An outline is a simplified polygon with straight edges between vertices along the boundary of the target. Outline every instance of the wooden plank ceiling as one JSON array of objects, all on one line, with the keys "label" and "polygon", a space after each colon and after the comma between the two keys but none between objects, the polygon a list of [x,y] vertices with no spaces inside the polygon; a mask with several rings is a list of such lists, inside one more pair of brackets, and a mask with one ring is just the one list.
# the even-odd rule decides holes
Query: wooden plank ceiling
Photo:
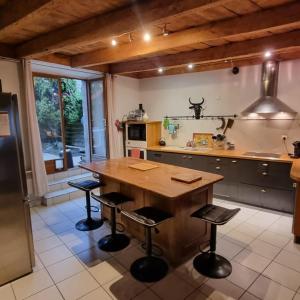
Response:
[{"label": "wooden plank ceiling", "polygon": [[[296,0],[137,0],[71,0],[33,0],[29,1],[9,0],[0,0],[0,55],[19,58],[33,58],[73,66],[93,69],[140,78],[160,76],[159,67],[165,75],[208,70],[259,63],[264,59],[263,55],[266,50],[271,50],[277,60],[300,58],[300,1]],[[151,41],[145,42],[143,38],[145,31],[151,35]],[[111,40],[116,39],[117,45],[112,47]],[[162,32],[169,32],[166,37]]]}]

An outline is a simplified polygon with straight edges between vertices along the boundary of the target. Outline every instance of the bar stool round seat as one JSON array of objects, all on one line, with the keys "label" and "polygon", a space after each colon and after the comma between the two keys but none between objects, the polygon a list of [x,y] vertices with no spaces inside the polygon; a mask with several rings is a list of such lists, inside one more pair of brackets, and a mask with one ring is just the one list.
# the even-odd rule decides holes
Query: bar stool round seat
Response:
[{"label": "bar stool round seat", "polygon": [[211,224],[210,248],[208,252],[204,252],[194,258],[193,265],[196,270],[201,274],[207,277],[214,278],[224,278],[230,275],[232,271],[232,267],[230,262],[225,258],[215,253],[216,247],[216,233],[217,225],[224,225],[237,214],[240,210],[239,208],[235,209],[229,209],[222,207],[210,204],[205,206],[194,212],[191,216],[199,219]]},{"label": "bar stool round seat", "polygon": [[131,266],[130,271],[133,277],[138,280],[142,282],[155,282],[160,280],[165,277],[168,272],[168,265],[163,259],[156,257],[152,255],[152,242],[151,229],[158,225],[162,222],[172,217],[172,215],[161,210],[157,209],[153,207],[143,207],[132,212],[124,211],[120,212],[130,219],[144,226],[145,230],[146,240],[146,250],[147,256],[140,258],[133,262]]},{"label": "bar stool round seat", "polygon": [[80,231],[89,231],[94,230],[102,226],[103,224],[103,220],[94,218],[91,217],[91,206],[92,208],[90,201],[90,191],[97,188],[101,187],[102,185],[99,181],[89,180],[84,180],[86,181],[75,182],[71,182],[73,181],[68,182],[69,185],[85,192],[86,194],[86,204],[87,218],[79,221],[75,224],[76,229]]},{"label": "bar stool round seat", "polygon": [[132,199],[120,193],[116,192],[113,192],[105,194],[99,196],[92,193],[92,198],[100,202],[104,205],[110,207],[111,211],[111,234],[108,235],[102,238],[98,241],[98,247],[102,250],[108,252],[114,252],[119,251],[127,247],[130,243],[130,239],[126,234],[117,233],[116,228],[116,213],[118,205],[132,200]]}]

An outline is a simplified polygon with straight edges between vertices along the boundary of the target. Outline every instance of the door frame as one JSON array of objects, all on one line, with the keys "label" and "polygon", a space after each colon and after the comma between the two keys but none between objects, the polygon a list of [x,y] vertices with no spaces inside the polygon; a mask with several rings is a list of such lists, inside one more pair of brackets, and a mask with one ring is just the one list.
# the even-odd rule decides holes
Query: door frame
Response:
[{"label": "door frame", "polygon": [[89,131],[90,151],[90,157],[91,161],[93,160],[93,156],[92,151],[93,145],[92,128],[92,124],[91,103],[91,83],[95,81],[102,81],[103,89],[103,100],[104,114],[105,120],[104,118],[105,126],[105,132],[106,152],[106,158],[108,159],[110,158],[109,151],[109,146],[108,117],[108,111],[106,91],[107,91],[105,77],[98,77],[100,78],[95,78],[87,80],[87,86],[86,84],[87,90],[87,94],[88,114]]}]

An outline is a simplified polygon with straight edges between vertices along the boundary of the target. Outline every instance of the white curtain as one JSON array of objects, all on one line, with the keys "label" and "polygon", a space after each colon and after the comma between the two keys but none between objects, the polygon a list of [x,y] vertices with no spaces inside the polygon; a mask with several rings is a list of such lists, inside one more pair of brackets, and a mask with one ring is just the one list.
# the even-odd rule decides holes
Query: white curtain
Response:
[{"label": "white curtain", "polygon": [[113,76],[110,74],[106,74],[105,81],[105,85],[106,97],[108,113],[108,124],[109,142],[110,158],[118,158],[123,157],[123,141],[122,132],[118,131],[115,125],[115,122],[117,118],[116,113],[117,108],[116,105],[117,105],[113,94]]},{"label": "white curtain", "polygon": [[40,197],[46,194],[48,190],[48,183],[47,176],[45,168],[45,164],[43,158],[42,148],[38,123],[36,112],[34,90],[32,75],[31,62],[27,60],[23,60],[22,59],[24,92],[25,96],[27,119],[26,121],[28,133],[28,141],[30,157],[31,168],[32,172],[32,176],[33,190],[34,196]]}]

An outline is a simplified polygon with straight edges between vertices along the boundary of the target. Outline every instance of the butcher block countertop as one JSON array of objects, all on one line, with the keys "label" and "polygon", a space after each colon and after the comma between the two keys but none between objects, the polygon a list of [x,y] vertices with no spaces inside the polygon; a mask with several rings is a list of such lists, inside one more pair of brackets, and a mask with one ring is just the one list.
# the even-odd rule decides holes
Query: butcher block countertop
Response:
[{"label": "butcher block countertop", "polygon": [[247,159],[256,160],[262,160],[278,162],[291,163],[298,161],[297,159],[293,159],[291,158],[286,154],[281,155],[279,158],[259,157],[254,156],[242,155],[247,151],[233,150],[218,150],[212,149],[194,150],[190,150],[183,147],[171,146],[151,146],[153,147],[148,147],[147,150],[152,151],[156,151],[167,152],[187,154],[196,155],[213,156],[233,158]]},{"label": "butcher block countertop", "polygon": [[[176,198],[199,189],[204,188],[217,182],[222,180],[223,176],[216,174],[209,173],[176,166],[155,162],[132,158],[122,158],[118,159],[110,159],[105,161],[93,162],[79,166],[85,169],[115,180],[119,182],[128,184],[163,196],[169,198]],[[200,175],[203,179],[192,183],[183,183],[171,179],[171,177],[181,174],[186,174],[198,176]],[[141,163],[141,162],[159,166],[156,168],[145,171],[139,170],[129,167],[135,164]]]}]

